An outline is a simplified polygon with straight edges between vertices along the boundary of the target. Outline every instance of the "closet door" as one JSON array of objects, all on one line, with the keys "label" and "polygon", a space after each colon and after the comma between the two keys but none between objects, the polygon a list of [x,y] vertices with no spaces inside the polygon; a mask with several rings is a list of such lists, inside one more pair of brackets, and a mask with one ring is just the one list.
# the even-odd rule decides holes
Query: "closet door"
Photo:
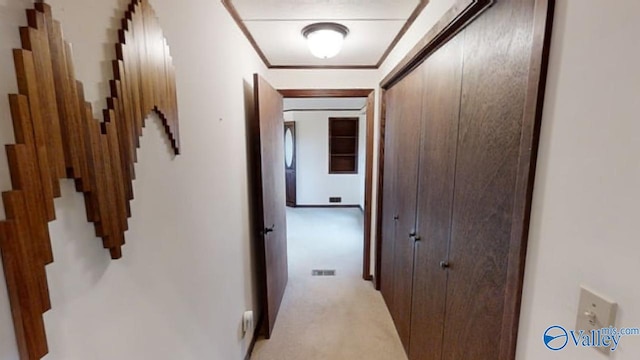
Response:
[{"label": "closet door", "polygon": [[443,353],[443,360],[472,359],[500,359],[501,335],[504,323],[507,275],[513,215],[525,98],[528,80],[534,1],[498,1],[465,30],[463,86],[457,158],[450,258]]},{"label": "closet door", "polygon": [[415,253],[411,331],[409,358],[417,360],[440,360],[442,356],[442,340],[444,328],[445,302],[447,279],[446,265],[440,262],[446,260],[450,237],[458,127],[462,74],[463,34],[459,34],[426,60],[421,71],[425,85],[423,95],[422,122],[422,132],[417,220],[417,230],[420,240],[416,242]]},{"label": "closet door", "polygon": [[396,95],[401,105],[394,109],[395,122],[397,158],[396,179],[396,205],[398,218],[395,232],[393,309],[392,314],[400,337],[407,353],[409,352],[412,299],[413,269],[417,196],[417,185],[419,160],[423,78],[420,71],[415,71],[395,86]]},{"label": "closet door", "polygon": [[396,126],[394,110],[399,108],[399,100],[396,89],[391,89],[386,92],[385,100],[386,104],[384,135],[384,145],[383,154],[384,158],[382,198],[382,211],[380,216],[380,220],[382,225],[381,234],[380,275],[380,291],[391,313],[393,313],[394,305],[393,301],[394,281],[394,250],[396,225],[397,221],[396,196],[396,166],[397,162],[396,137]]}]

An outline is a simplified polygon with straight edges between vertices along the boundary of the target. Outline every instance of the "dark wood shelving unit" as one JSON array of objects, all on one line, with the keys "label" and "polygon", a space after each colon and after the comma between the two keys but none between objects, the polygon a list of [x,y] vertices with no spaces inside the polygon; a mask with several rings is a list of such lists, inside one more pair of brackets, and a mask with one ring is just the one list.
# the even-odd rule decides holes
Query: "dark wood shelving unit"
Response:
[{"label": "dark wood shelving unit", "polygon": [[357,174],[358,170],[358,140],[359,118],[355,117],[347,118],[329,118],[329,174]]}]

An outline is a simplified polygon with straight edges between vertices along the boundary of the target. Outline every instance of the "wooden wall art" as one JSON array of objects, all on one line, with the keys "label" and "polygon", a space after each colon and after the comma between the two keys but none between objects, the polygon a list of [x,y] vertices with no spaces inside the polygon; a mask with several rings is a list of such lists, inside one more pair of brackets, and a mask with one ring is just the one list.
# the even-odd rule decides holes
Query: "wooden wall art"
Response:
[{"label": "wooden wall art", "polygon": [[54,198],[60,196],[59,178],[74,178],[77,191],[84,193],[87,219],[95,224],[96,235],[102,238],[104,247],[109,249],[112,259],[120,258],[130,211],[129,203],[133,198],[132,182],[137,148],[146,116],[153,111],[160,115],[175,153],[179,154],[178,115],[174,68],[167,44],[154,11],[147,0],[133,0],[125,14],[116,47],[117,59],[113,61],[114,80],[110,80],[110,93],[103,123],[94,119],[90,103],[85,101],[82,83],[76,80],[70,44],[63,40],[60,23],[52,19],[50,6],[39,1],[27,12],[28,26],[20,28],[22,48],[13,51],[19,94],[9,96],[16,143],[6,146],[13,190],[1,194],[8,220],[0,222],[0,246],[19,350],[21,359],[40,359],[48,352],[43,315],[51,306],[49,298],[45,266],[54,261],[47,223],[55,219]]}]

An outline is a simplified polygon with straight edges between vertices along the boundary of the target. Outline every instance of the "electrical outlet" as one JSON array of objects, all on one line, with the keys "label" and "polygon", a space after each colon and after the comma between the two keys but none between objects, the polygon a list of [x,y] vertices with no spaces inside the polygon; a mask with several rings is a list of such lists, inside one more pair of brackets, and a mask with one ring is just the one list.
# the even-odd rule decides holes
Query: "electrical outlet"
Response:
[{"label": "electrical outlet", "polygon": [[[586,334],[594,330],[598,330],[615,326],[615,322],[617,307],[616,303],[596,294],[588,289],[581,287],[580,299],[578,309],[576,328],[577,331],[584,330]],[[605,354],[610,354],[610,347],[597,347],[597,349]]]},{"label": "electrical outlet", "polygon": [[243,315],[243,333],[245,333],[252,330],[254,326],[254,324],[253,311],[248,310],[250,311],[246,311]]},{"label": "electrical outlet", "polygon": [[342,202],[342,198],[340,197],[330,197],[329,200],[330,203],[340,203]]}]

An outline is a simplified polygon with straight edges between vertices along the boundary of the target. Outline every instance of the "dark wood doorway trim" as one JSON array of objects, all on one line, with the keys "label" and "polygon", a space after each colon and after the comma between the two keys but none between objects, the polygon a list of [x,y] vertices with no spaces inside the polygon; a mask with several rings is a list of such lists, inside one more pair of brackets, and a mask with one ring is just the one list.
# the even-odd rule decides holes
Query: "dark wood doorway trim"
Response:
[{"label": "dark wood doorway trim", "polygon": [[372,221],[373,205],[372,201],[373,159],[374,122],[375,104],[374,89],[360,89],[279,89],[280,94],[286,98],[308,98],[331,97],[367,97],[366,121],[365,174],[365,189],[364,226],[363,267],[362,276],[364,280],[374,280],[370,270],[371,266],[371,255]]},{"label": "dark wood doorway trim", "polygon": [[288,98],[307,98],[330,97],[342,98],[359,97],[367,97],[375,90],[371,89],[282,89],[278,90],[283,97]]}]

